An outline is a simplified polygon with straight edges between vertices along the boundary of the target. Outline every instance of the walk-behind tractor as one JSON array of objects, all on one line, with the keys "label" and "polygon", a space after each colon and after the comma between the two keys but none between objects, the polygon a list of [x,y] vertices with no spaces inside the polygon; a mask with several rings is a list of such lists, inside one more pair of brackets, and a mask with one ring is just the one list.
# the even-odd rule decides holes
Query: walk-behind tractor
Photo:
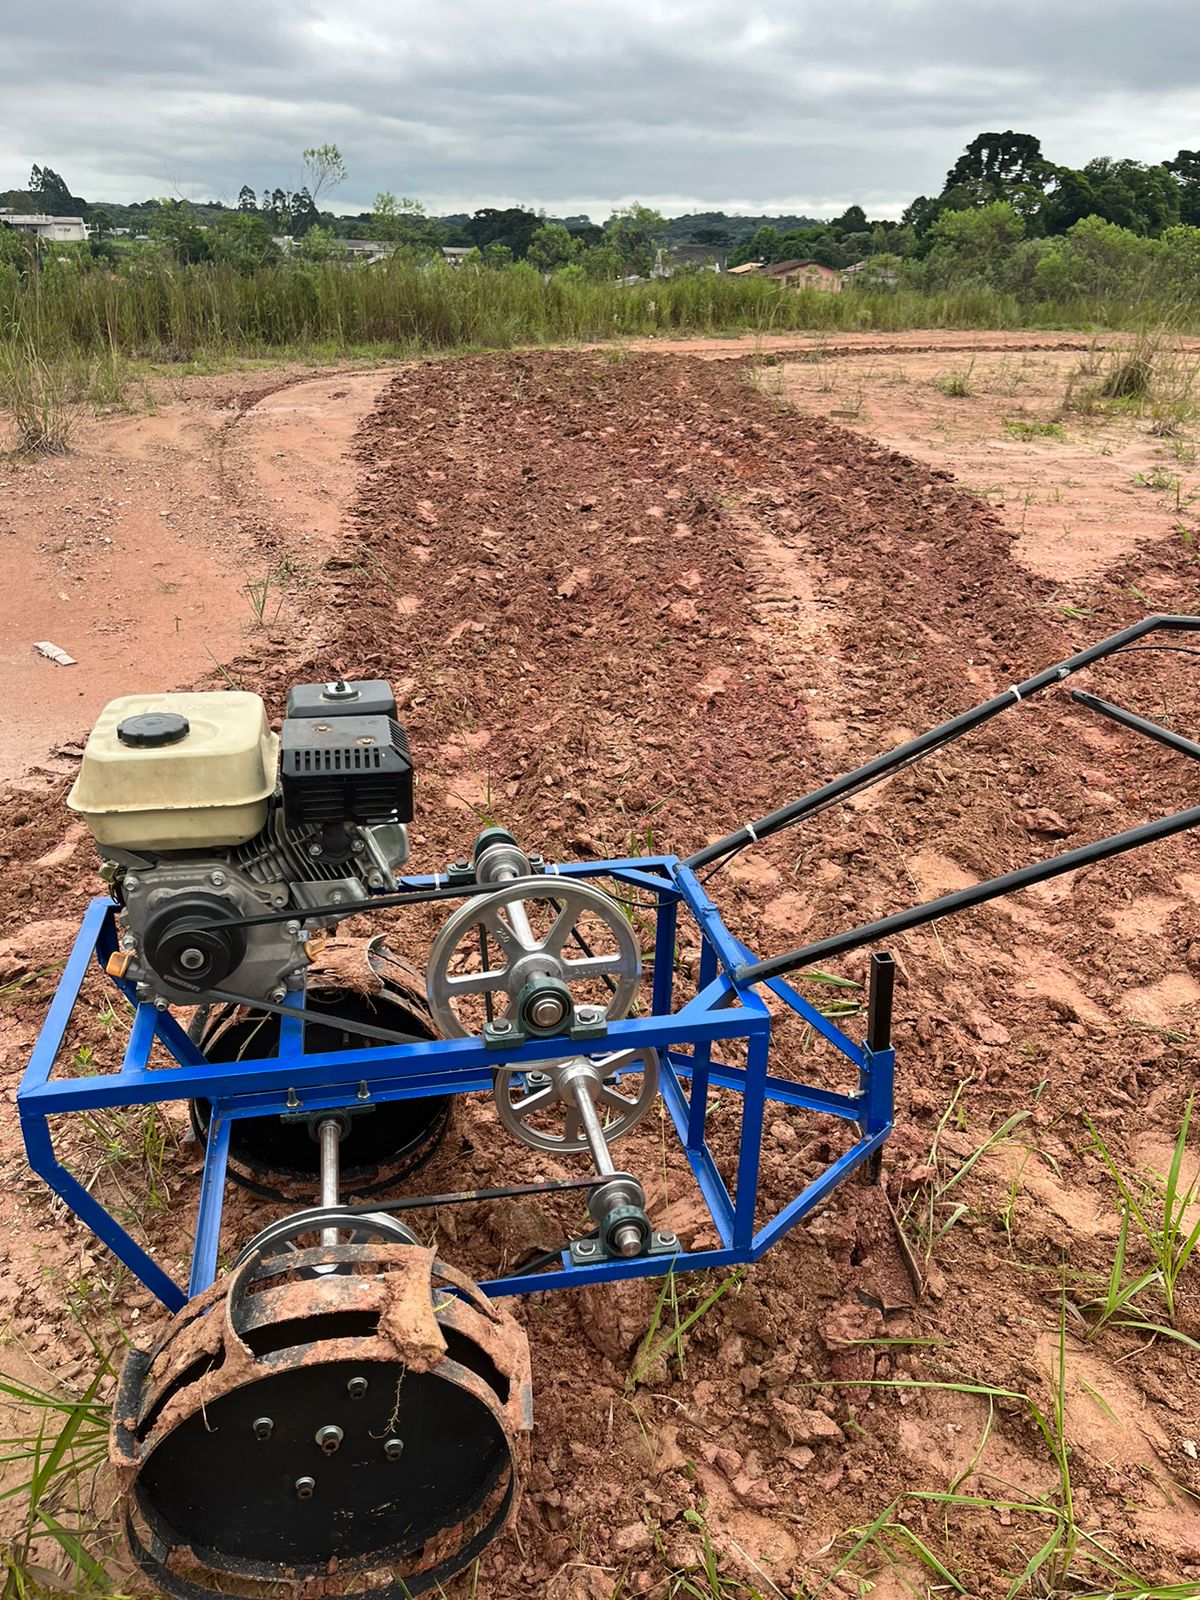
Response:
[{"label": "walk-behind tractor", "polygon": [[[893,1121],[892,958],[871,956],[865,1040],[858,1043],[785,981],[789,973],[1200,824],[1199,806],[764,960],[727,929],[705,885],[736,852],[842,801],[1145,636],[1200,629],[1197,617],[1150,617],[690,855],[549,864],[497,826],[480,833],[471,854],[426,877],[406,874],[415,773],[392,693],[383,681],[340,681],[292,688],[278,737],[250,692],[134,695],[109,704],[90,736],[69,804],[91,827],[109,894],[90,903],[17,1097],[30,1164],[170,1312],[152,1348],[129,1356],[116,1397],[112,1445],[133,1553],[159,1590],[191,1600],[227,1593],[416,1595],[434,1590],[472,1561],[505,1524],[518,1491],[519,1439],[532,1425],[529,1349],[504,1297],[755,1261],[859,1166],[875,1167]],[[180,1286],[55,1155],[51,1117],[186,1100],[205,1151],[189,1283]],[[436,1208],[569,1192],[588,1210],[578,1237],[494,1280],[474,1283],[423,1242]],[[454,1095],[487,1094],[511,1137],[553,1158],[548,1181],[423,1195],[413,1176],[442,1136]],[[617,1165],[612,1147],[661,1101],[711,1219],[713,1246],[689,1249],[650,1218],[642,1177]],[[764,1109],[770,1101],[848,1124],[842,1153],[769,1221],[756,1216]],[[342,918],[440,903],[454,906],[429,950],[424,982],[392,947],[401,918],[362,949],[379,981],[373,993],[317,988],[321,944]],[[135,1008],[120,1068],[83,1075],[60,1060],[72,1012],[93,959]],[[773,1014],[797,1015],[851,1065],[852,1093],[809,1085],[769,1070]],[[229,1178],[261,1196],[269,1219],[253,1239],[221,1242],[222,1204]],[[1111,703],[1076,692],[1083,705],[1186,756],[1200,757],[1200,745]],[[710,1148],[709,1105],[741,1101],[736,1159]],[[676,993],[678,920],[691,919],[700,947],[697,981]],[[653,929],[652,979],[644,987],[638,928]],[[307,1193],[306,1209],[287,1211],[287,1196]],[[561,1176],[573,1156],[586,1175]]]}]

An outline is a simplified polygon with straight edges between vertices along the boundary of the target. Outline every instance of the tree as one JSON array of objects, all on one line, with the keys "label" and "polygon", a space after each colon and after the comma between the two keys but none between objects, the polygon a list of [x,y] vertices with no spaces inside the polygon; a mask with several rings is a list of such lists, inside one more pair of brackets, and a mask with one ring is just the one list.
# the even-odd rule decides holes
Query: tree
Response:
[{"label": "tree", "polygon": [[541,225],[541,220],[534,212],[522,207],[502,208],[482,208],[474,213],[466,228],[473,244],[483,252],[489,244],[504,244],[515,258],[523,259],[527,253],[531,239]]},{"label": "tree", "polygon": [[259,215],[239,211],[221,218],[206,237],[212,259],[232,266],[245,275],[249,275],[267,263],[278,258],[278,252],[266,223]]},{"label": "tree", "polygon": [[533,232],[528,246],[527,259],[542,272],[550,272],[570,262],[576,255],[580,247],[567,228],[557,224],[547,224]]},{"label": "tree", "polygon": [[862,208],[857,205],[851,205],[842,215],[830,224],[830,230],[834,233],[839,235],[869,233],[870,225]]},{"label": "tree", "polygon": [[48,167],[41,167],[36,164],[32,167],[28,190],[37,210],[50,214],[62,215],[76,214],[86,209],[85,203],[72,195],[64,181],[58,173]]},{"label": "tree", "polygon": [[1133,160],[1113,160],[1103,156],[1087,163],[1082,170],[1095,198],[1094,214],[1140,235],[1153,237],[1180,220],[1180,189],[1175,177],[1162,166],[1148,166]]},{"label": "tree", "polygon": [[90,221],[93,239],[97,242],[102,242],[106,234],[110,232],[113,226],[111,215],[106,209],[99,207],[92,207],[90,215]]},{"label": "tree", "polygon": [[1200,151],[1190,150],[1180,150],[1174,159],[1163,163],[1164,168],[1175,177],[1179,187],[1180,209],[1180,222],[1192,226],[1200,226]]},{"label": "tree", "polygon": [[152,239],[168,252],[180,264],[192,264],[208,260],[211,254],[208,236],[197,224],[191,206],[185,201],[162,199],[156,202],[156,208],[149,224],[149,233]]},{"label": "tree", "polygon": [[936,284],[974,282],[1002,288],[1008,286],[1014,249],[1026,234],[1023,220],[1008,202],[997,201],[977,209],[946,212],[933,223],[929,231],[931,247],[927,260],[929,279]]},{"label": "tree", "polygon": [[614,212],[605,226],[605,230],[625,273],[646,276],[655,263],[659,238],[666,228],[666,221],[659,212],[635,202]]},{"label": "tree", "polygon": [[401,247],[412,249],[432,246],[432,226],[420,202],[408,197],[398,198],[388,190],[376,195],[370,223],[370,237],[381,242],[389,242]]},{"label": "tree", "polygon": [[1036,292],[1048,298],[1068,298],[1076,296],[1132,296],[1144,289],[1161,247],[1158,242],[1138,235],[1092,214],[1073,225],[1065,236],[1048,241],[1045,256],[1038,262],[1033,276]]},{"label": "tree", "polygon": [[774,227],[765,224],[734,249],[729,258],[729,266],[735,266],[751,262],[768,263],[786,258],[782,246],[782,234]]},{"label": "tree", "polygon": [[286,233],[291,227],[291,198],[281,187],[277,187],[271,192],[269,203],[265,190],[263,195],[261,209],[273,232]]},{"label": "tree", "polygon": [[970,143],[947,174],[943,193],[962,187],[973,190],[988,200],[1000,198],[1004,189],[1021,186],[1043,187],[1049,165],[1042,156],[1039,138],[1010,130],[1001,133],[993,132],[981,133]]},{"label": "tree", "polygon": [[314,204],[322,195],[331,191],[346,181],[348,175],[344,160],[338,146],[328,143],[303,150],[302,158],[307,178],[306,190]]},{"label": "tree", "polygon": [[291,233],[294,238],[301,238],[313,227],[320,224],[320,214],[315,205],[312,195],[307,187],[302,187],[291,199]]},{"label": "tree", "polygon": [[1042,215],[1044,232],[1048,235],[1059,235],[1068,231],[1075,223],[1097,212],[1097,200],[1088,177],[1083,172],[1066,168],[1054,168],[1051,187],[1046,195]]},{"label": "tree", "polygon": [[238,211],[243,212],[257,212],[258,205],[257,198],[254,190],[244,183],[239,192],[238,201]]}]

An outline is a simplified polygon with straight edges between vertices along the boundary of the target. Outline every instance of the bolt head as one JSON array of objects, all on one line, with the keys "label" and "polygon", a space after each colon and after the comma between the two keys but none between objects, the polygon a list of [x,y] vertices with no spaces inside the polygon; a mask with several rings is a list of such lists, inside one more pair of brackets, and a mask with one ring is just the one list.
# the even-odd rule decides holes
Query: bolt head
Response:
[{"label": "bolt head", "polygon": [[179,954],[179,963],[186,971],[193,972],[197,971],[205,965],[205,957],[203,951],[195,947],[188,947]]},{"label": "bolt head", "polygon": [[325,1454],[331,1455],[337,1452],[343,1440],[343,1431],[338,1425],[325,1425],[317,1430],[315,1436],[316,1442]]},{"label": "bolt head", "polygon": [[210,884],[215,887],[220,887],[224,885],[226,881],[226,874],[222,871],[217,870],[210,873],[209,878]]},{"label": "bolt head", "polygon": [[124,888],[129,892],[133,892],[140,888],[141,884],[140,879],[135,875],[127,874],[124,880]]},{"label": "bolt head", "polygon": [[510,1032],[512,1024],[508,1019],[502,1018],[494,1020],[491,1026],[492,1032],[500,1034]]},{"label": "bolt head", "polygon": [[316,1486],[315,1479],[310,1476],[302,1476],[295,1480],[294,1486],[296,1494],[299,1499],[306,1500],[312,1497]]},{"label": "bolt head", "polygon": [[642,1244],[642,1236],[641,1231],[635,1224],[627,1223],[617,1228],[613,1238],[613,1247],[617,1254],[625,1258],[634,1257],[640,1253]]},{"label": "bolt head", "polygon": [[257,1440],[266,1441],[271,1437],[273,1430],[273,1419],[265,1416],[256,1419],[251,1426]]},{"label": "bolt head", "polygon": [[595,1254],[597,1247],[596,1242],[585,1240],[577,1242],[575,1248],[578,1255],[585,1256]]},{"label": "bolt head", "polygon": [[404,1445],[401,1439],[393,1437],[388,1439],[384,1445],[384,1452],[386,1459],[394,1461],[400,1459],[403,1453]]},{"label": "bolt head", "polygon": [[347,1382],[347,1392],[353,1398],[364,1398],[368,1390],[368,1380],[361,1376],[354,1376]]}]

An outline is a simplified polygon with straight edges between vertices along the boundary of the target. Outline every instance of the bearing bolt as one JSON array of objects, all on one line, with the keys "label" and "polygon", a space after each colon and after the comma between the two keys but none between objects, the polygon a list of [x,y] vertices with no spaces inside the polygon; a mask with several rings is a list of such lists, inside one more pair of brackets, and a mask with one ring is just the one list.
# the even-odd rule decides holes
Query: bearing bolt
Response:
[{"label": "bearing bolt", "polygon": [[595,1254],[597,1247],[594,1241],[583,1240],[577,1242],[575,1247],[576,1253],[582,1256],[589,1256]]},{"label": "bearing bolt", "polygon": [[354,1376],[347,1382],[347,1391],[350,1397],[357,1399],[364,1398],[368,1390],[368,1383],[366,1378],[362,1376]]},{"label": "bearing bolt", "polygon": [[299,1499],[306,1500],[312,1497],[316,1486],[315,1479],[310,1476],[301,1476],[295,1482],[294,1486],[296,1494]]},{"label": "bearing bolt", "polygon": [[387,1440],[384,1445],[384,1454],[387,1459],[393,1461],[400,1459],[404,1450],[403,1441],[394,1437]]},{"label": "bearing bolt", "polygon": [[343,1439],[343,1431],[338,1425],[327,1425],[318,1429],[315,1435],[316,1442],[325,1454],[332,1455],[337,1452]]},{"label": "bearing bolt", "polygon": [[260,1441],[266,1441],[271,1437],[273,1430],[273,1419],[265,1416],[256,1419],[252,1425],[255,1437]]}]

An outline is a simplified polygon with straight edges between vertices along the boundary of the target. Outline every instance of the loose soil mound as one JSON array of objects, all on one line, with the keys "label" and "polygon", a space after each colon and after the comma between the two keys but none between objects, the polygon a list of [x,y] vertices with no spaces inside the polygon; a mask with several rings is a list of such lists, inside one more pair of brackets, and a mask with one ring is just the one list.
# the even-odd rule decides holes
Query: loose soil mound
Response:
[{"label": "loose soil mound", "polygon": [[[670,1593],[667,1574],[697,1561],[708,1538],[733,1593],[791,1594],[834,1570],[860,1530],[886,1510],[947,1562],[970,1595],[1002,1594],[1054,1527],[1044,1514],[924,1506],[905,1491],[944,1491],[1021,1502],[1054,1489],[1058,1469],[1019,1398],[990,1404],[968,1386],[988,1385],[1051,1407],[1060,1313],[1067,1317],[1064,1425],[1078,1520],[1147,1577],[1200,1580],[1195,1350],[1112,1328],[1085,1343],[1089,1275],[1106,1275],[1117,1239],[1114,1193],[1082,1117],[1089,1114],[1127,1169],[1162,1168],[1196,1076],[1192,1035],[1200,989],[1200,847],[1184,838],[898,941],[898,1128],[886,1162],[891,1196],[941,1229],[920,1303],[905,1288],[872,1190],[857,1180],[720,1297],[674,1346],[634,1354],[656,1315],[662,1337],[716,1286],[681,1278],[674,1309],[643,1284],[526,1299],[539,1421],[517,1530],[484,1558],[477,1593],[500,1597]],[[1094,616],[1065,615],[1052,586],[1014,562],[1010,530],[945,476],[835,428],[779,410],[736,365],[658,356],[549,353],[431,364],[399,373],[356,436],[362,476],[350,538],[327,565],[326,645],[231,665],[279,711],[289,682],[339,671],[394,681],[421,777],[413,864],[424,871],[462,853],[481,820],[495,818],[552,859],[692,848],[1150,610],[1198,610],[1194,569],[1178,539],[1147,546],[1094,585]],[[1093,719],[1060,694],[1026,706],[843,810],[741,857],[710,885],[734,931],[765,954],[1194,802],[1194,768]],[[10,1092],[52,979],[42,976],[89,887],[81,851],[65,860],[59,795],[33,810],[26,795],[5,802],[9,938],[0,955]],[[80,1280],[87,1318],[99,1320],[111,1266],[27,1178],[11,1117],[1,1131],[5,1229],[23,1231],[0,1292],[10,1331],[48,1366],[83,1361],[82,1335],[60,1320],[63,1277]],[[484,1275],[561,1241],[580,1218],[516,1205],[440,1215],[437,1240],[449,1260]],[[432,1189],[558,1174],[556,1163],[506,1142],[486,1101],[465,1107],[460,1134],[421,1179]],[[1200,728],[1200,684],[1186,655],[1136,653],[1089,686],[1187,732]],[[838,1132],[797,1115],[773,1121],[765,1138],[764,1218],[841,1149]],[[618,1148],[685,1243],[706,1238],[690,1185],[656,1118]],[[169,1208],[141,1210],[163,1262],[181,1257],[197,1188],[195,1149],[168,1150]],[[836,1070],[799,1030],[783,1028],[774,1069],[833,1083]],[[931,1578],[902,1534],[882,1532],[891,1563],[922,1591]],[[263,1223],[262,1204],[238,1195],[227,1208],[227,1249]],[[930,1191],[1014,1115],[1021,1118],[938,1204]],[[395,943],[420,965],[433,923],[395,921]],[[1177,1328],[1200,1339],[1200,1297],[1193,1280],[1180,1287]],[[720,1096],[710,1121],[723,1160],[731,1147],[736,1107]],[[92,1018],[79,1041],[112,1060],[115,1029]],[[121,1285],[113,1314],[148,1318],[148,1298]],[[696,948],[680,942],[681,981],[694,981]],[[876,1573],[889,1559],[872,1545],[853,1564]],[[896,1380],[968,1387],[901,1390]],[[837,967],[859,979],[865,956]]]}]

